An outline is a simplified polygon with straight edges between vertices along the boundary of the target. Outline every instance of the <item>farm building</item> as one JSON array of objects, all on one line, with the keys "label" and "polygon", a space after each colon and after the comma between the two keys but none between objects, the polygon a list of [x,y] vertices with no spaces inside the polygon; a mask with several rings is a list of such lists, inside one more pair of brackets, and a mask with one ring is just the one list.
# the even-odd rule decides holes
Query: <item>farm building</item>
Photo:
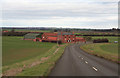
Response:
[{"label": "farm building", "polygon": [[42,42],[57,42],[57,33],[43,33],[42,38]]},{"label": "farm building", "polygon": [[30,40],[37,41],[41,41],[41,34],[37,33],[29,33],[25,35],[24,36],[24,40]]},{"label": "farm building", "polygon": [[43,33],[42,37],[42,41],[45,42],[54,42],[61,41],[63,43],[68,43],[81,42],[85,42],[85,39],[84,38],[80,38],[75,36],[74,33],[62,32],[58,32],[60,33]]},{"label": "farm building", "polygon": [[10,31],[4,30],[1,32],[8,32]]},{"label": "farm building", "polygon": [[70,33],[66,32],[63,33],[63,32],[59,33],[58,34],[58,39],[62,41],[62,43],[71,43],[76,41],[76,35],[75,37],[74,33]]},{"label": "farm building", "polygon": [[36,33],[31,33],[27,34],[24,36],[24,40],[31,40],[35,41],[48,42],[55,42],[60,41],[62,43],[68,43],[81,42],[85,42],[85,39],[83,38],[79,38],[74,35],[74,33],[63,32],[59,32],[57,33],[44,33],[40,34]]},{"label": "farm building", "polygon": [[76,42],[85,42],[85,39],[84,38],[76,37]]}]

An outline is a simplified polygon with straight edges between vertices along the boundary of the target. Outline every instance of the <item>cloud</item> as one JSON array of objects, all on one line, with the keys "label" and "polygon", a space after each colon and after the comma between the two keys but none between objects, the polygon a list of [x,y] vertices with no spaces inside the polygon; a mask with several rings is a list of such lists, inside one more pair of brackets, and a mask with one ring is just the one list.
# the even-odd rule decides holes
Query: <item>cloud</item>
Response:
[{"label": "cloud", "polygon": [[[37,25],[38,26],[50,26],[54,25],[58,26],[62,25],[63,27],[67,25],[68,26],[73,25],[73,27],[76,26],[80,28],[83,26],[85,26],[91,28],[91,25],[95,25],[95,27],[100,28],[100,25],[103,25],[109,28],[108,26],[111,25],[115,27],[117,26],[117,21],[118,5],[118,0],[81,0],[44,0],[5,0],[3,1],[2,12],[3,22],[3,26],[24,26],[28,25],[33,26]],[[94,29],[94,26],[93,27]]]}]

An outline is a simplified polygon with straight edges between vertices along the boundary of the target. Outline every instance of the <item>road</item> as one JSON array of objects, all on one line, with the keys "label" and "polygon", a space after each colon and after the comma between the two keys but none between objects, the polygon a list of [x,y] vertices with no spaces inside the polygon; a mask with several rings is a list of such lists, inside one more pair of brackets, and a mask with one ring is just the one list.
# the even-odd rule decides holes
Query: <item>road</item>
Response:
[{"label": "road", "polygon": [[80,46],[84,44],[85,43],[81,43],[77,44],[72,44],[67,47],[66,48],[64,53],[60,59],[56,64],[56,65],[51,72],[49,76],[118,76],[118,64],[112,62],[96,56],[91,55],[85,52],[80,49]]}]

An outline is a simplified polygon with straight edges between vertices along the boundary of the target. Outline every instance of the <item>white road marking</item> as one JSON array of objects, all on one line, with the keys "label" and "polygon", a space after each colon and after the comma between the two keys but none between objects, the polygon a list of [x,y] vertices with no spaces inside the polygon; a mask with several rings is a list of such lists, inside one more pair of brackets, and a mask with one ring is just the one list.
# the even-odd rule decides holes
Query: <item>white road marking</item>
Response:
[{"label": "white road marking", "polygon": [[91,67],[96,71],[98,71],[98,69],[94,67]]},{"label": "white road marking", "polygon": [[85,61],[86,64],[89,64],[87,63],[89,62]]}]

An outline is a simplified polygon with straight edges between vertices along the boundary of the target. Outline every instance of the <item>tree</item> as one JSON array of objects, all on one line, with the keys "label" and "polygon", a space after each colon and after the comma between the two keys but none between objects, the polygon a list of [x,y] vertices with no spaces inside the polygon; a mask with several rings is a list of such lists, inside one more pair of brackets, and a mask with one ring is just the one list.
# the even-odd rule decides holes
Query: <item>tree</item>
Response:
[{"label": "tree", "polygon": [[11,32],[15,32],[14,28],[13,30],[12,28]]}]

